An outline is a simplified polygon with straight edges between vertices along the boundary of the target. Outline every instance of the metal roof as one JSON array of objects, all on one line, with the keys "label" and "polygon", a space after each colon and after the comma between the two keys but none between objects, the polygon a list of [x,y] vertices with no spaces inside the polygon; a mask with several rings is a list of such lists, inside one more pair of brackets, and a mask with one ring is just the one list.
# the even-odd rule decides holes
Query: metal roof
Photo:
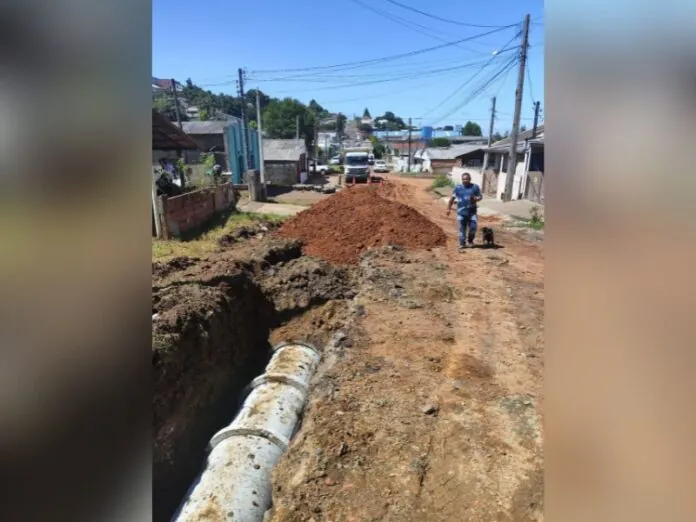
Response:
[{"label": "metal roof", "polygon": [[301,155],[306,153],[306,145],[303,139],[263,139],[263,157],[264,161],[283,161],[294,162],[299,160]]},{"label": "metal roof", "polygon": [[199,149],[199,145],[189,136],[182,131],[179,127],[168,120],[165,117],[153,110],[152,113],[152,150],[195,150]]},{"label": "metal roof", "polygon": [[230,123],[226,121],[189,121],[182,123],[184,132],[187,134],[196,135],[205,135],[224,134],[224,130]]},{"label": "metal roof", "polygon": [[[502,146],[510,146],[511,140],[509,136],[503,139],[498,141],[491,144],[491,149],[496,149]],[[518,140],[524,143],[524,141],[531,138],[534,132],[534,129],[528,129],[523,132],[518,133]],[[536,131],[537,137],[543,136],[544,130],[544,124],[538,124]]]},{"label": "metal roof", "polygon": [[463,155],[469,154],[469,153],[484,149],[484,147],[480,145],[455,145],[448,148],[429,148],[425,151],[431,160],[453,160]]}]

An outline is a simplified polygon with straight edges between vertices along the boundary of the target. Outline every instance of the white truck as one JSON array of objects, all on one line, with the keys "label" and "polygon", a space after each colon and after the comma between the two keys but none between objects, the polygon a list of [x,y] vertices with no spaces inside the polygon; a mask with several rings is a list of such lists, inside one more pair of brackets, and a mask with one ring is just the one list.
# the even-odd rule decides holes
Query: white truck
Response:
[{"label": "white truck", "polygon": [[356,147],[354,148],[346,148],[344,151],[344,178],[346,183],[354,181],[367,181],[370,175],[370,171],[369,156],[372,152],[370,148],[362,147]]}]

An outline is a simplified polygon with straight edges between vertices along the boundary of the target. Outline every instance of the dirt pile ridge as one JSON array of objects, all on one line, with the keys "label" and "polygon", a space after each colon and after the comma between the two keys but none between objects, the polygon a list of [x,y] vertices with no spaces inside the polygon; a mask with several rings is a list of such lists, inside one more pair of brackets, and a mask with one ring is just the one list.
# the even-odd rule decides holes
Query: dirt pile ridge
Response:
[{"label": "dirt pile ridge", "polygon": [[391,245],[397,245],[410,249],[427,249],[445,245],[446,235],[441,228],[412,208],[407,206],[381,197],[380,192],[386,188],[379,186],[352,187],[322,201],[288,221],[279,229],[278,234],[284,237],[300,239],[304,245],[303,250],[308,255],[321,258],[336,264],[348,264],[357,263],[362,252],[369,248]]}]

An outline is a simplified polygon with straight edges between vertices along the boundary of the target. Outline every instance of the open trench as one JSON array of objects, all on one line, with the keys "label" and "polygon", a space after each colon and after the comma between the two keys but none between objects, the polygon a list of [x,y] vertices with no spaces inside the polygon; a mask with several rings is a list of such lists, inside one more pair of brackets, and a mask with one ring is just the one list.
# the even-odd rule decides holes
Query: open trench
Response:
[{"label": "open trench", "polygon": [[262,374],[272,354],[271,347],[281,341],[304,340],[322,350],[347,327],[350,304],[354,296],[352,272],[301,255],[300,244],[294,241],[269,238],[237,248],[223,251],[203,260],[179,258],[168,263],[153,265],[153,413],[154,445],[153,474],[153,521],[170,521],[205,462],[207,446],[212,436],[232,420],[240,408],[244,389],[256,377]]}]

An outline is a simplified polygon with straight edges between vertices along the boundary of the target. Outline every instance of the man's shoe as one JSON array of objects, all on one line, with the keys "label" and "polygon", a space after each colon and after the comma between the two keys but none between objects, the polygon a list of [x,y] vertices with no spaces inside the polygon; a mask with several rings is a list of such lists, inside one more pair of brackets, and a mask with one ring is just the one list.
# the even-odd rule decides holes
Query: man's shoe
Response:
[{"label": "man's shoe", "polygon": [[464,245],[460,245],[458,249],[461,252],[465,250],[466,248],[466,246]]}]

